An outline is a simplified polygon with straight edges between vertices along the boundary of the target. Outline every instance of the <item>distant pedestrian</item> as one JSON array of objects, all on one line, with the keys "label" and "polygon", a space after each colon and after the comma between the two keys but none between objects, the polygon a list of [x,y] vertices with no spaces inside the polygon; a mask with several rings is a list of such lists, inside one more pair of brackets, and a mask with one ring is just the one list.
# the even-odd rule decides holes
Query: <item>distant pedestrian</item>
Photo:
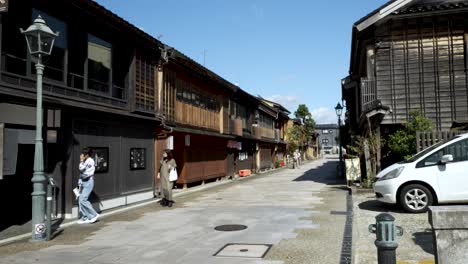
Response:
[{"label": "distant pedestrian", "polygon": [[297,165],[294,167],[299,168],[299,163],[300,155],[298,150],[297,149],[294,153],[294,163]]},{"label": "distant pedestrian", "polygon": [[177,165],[174,159],[171,151],[163,152],[163,157],[160,163],[159,173],[160,177],[161,189],[161,195],[162,199],[160,203],[162,206],[166,206],[171,207],[174,202],[172,196],[173,182],[169,180],[169,175],[172,170],[177,168]]},{"label": "distant pedestrian", "polygon": [[96,222],[99,217],[99,215],[94,209],[89,201],[89,196],[93,190],[94,186],[94,182],[95,162],[92,158],[93,152],[90,148],[85,148],[80,155],[80,165],[79,163],[80,178],[78,183],[80,187],[81,192],[79,196],[79,209],[81,216],[80,220],[77,223],[79,224],[92,223]]}]

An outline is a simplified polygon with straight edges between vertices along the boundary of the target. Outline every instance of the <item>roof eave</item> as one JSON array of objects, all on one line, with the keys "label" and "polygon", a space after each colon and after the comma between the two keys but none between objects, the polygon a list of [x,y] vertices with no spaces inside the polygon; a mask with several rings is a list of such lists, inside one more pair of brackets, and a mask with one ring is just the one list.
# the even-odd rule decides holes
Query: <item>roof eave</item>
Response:
[{"label": "roof eave", "polygon": [[380,21],[389,15],[401,8],[406,6],[411,3],[415,1],[416,0],[395,0],[397,1],[390,2],[376,10],[371,13],[371,15],[363,20],[361,19],[360,21],[356,22],[354,26],[358,31],[362,31],[376,23]]}]

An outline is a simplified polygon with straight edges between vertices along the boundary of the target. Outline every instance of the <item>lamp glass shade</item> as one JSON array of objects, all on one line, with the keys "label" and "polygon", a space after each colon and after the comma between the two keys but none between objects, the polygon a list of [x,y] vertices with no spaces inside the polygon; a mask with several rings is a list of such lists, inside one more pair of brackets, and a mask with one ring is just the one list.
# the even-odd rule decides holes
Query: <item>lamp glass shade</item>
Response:
[{"label": "lamp glass shade", "polygon": [[342,107],[340,103],[338,103],[336,107],[335,108],[335,109],[337,116],[341,116],[342,114],[343,107]]},{"label": "lamp glass shade", "polygon": [[25,36],[27,43],[28,49],[31,55],[32,54],[36,54],[39,50],[39,37],[38,32],[28,32]]},{"label": "lamp glass shade", "polygon": [[34,23],[25,30],[20,30],[25,36],[30,54],[33,55],[50,55],[51,53],[55,38],[58,36],[58,33],[54,33],[46,24],[39,14],[37,19],[34,20]]},{"label": "lamp glass shade", "polygon": [[40,37],[40,51],[42,54],[49,55],[51,54],[52,49],[55,38],[55,36],[53,36],[46,34],[42,34]]}]

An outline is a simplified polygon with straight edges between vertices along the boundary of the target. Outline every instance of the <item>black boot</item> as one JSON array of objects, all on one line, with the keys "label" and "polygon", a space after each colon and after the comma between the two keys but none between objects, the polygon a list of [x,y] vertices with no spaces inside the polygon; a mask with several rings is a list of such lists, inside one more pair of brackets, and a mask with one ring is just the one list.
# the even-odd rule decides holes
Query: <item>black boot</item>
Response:
[{"label": "black boot", "polygon": [[172,201],[167,201],[167,205],[168,207],[172,207],[172,206],[174,202]]},{"label": "black boot", "polygon": [[164,207],[167,206],[168,206],[168,201],[164,198],[160,201],[160,205]]}]

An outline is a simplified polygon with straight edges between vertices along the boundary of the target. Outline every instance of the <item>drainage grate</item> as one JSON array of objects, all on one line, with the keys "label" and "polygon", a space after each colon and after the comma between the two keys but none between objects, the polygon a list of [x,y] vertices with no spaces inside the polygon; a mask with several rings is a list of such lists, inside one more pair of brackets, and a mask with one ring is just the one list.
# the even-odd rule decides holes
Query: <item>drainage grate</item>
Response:
[{"label": "drainage grate", "polygon": [[231,257],[252,258],[264,258],[264,257],[272,246],[271,244],[245,244],[229,243],[220,249],[214,256],[221,257]]},{"label": "drainage grate", "polygon": [[214,228],[214,229],[218,231],[228,231],[226,232],[234,231],[238,231],[242,230],[247,229],[247,226],[243,225],[221,225]]},{"label": "drainage grate", "polygon": [[342,245],[340,260],[340,264],[348,264],[352,263],[352,234],[353,212],[353,205],[352,196],[349,194],[347,194],[347,215],[346,219]]}]

